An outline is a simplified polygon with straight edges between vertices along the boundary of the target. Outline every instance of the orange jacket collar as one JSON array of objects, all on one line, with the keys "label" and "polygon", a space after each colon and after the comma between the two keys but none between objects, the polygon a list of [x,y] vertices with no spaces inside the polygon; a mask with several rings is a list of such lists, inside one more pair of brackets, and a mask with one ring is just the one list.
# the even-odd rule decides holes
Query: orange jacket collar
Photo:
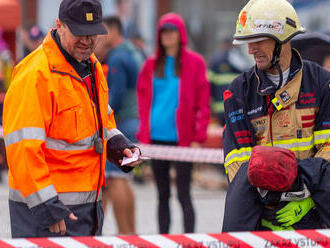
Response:
[{"label": "orange jacket collar", "polygon": [[[74,69],[70,63],[68,63],[58,46],[52,37],[51,33],[54,29],[51,29],[44,40],[42,45],[46,55],[49,62],[50,70],[55,71],[57,71],[69,74],[77,78],[81,78],[80,77]],[[93,53],[90,57],[93,65],[97,60],[94,54]]]}]

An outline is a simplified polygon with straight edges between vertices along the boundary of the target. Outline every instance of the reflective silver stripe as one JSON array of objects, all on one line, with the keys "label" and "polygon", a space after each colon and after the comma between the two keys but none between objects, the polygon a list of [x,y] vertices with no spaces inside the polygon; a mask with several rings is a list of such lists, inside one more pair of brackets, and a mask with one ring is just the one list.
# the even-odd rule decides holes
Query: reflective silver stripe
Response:
[{"label": "reflective silver stripe", "polygon": [[242,148],[239,150],[235,149],[229,153],[228,153],[226,158],[225,159],[225,167],[227,167],[234,162],[241,162],[249,159],[252,153],[252,148],[250,147],[246,147],[248,148]]},{"label": "reflective silver stripe", "polygon": [[[92,203],[96,201],[97,191],[91,191],[87,192],[75,192],[61,193],[57,194],[59,195],[59,200],[65,205],[77,205],[81,204]],[[100,190],[99,194],[98,201],[101,200],[102,193]]]},{"label": "reflective silver stripe", "polygon": [[118,129],[114,128],[110,130],[106,128],[104,128],[103,131],[104,135],[104,139],[108,140],[114,136],[120,134],[122,134]]},{"label": "reflective silver stripe", "polygon": [[109,116],[112,112],[113,111],[109,104],[108,105],[108,114]]},{"label": "reflective silver stripe", "polygon": [[9,188],[9,200],[15,201],[17,202],[21,202],[25,203],[25,202],[24,198],[19,190],[14,190],[16,189]]},{"label": "reflective silver stripe", "polygon": [[97,137],[97,133],[95,133],[95,134],[91,136],[77,142],[73,143],[69,143],[63,140],[55,139],[48,137],[46,139],[46,147],[50,149],[57,150],[65,151],[78,150],[84,150],[93,147],[95,138]]},{"label": "reflective silver stripe", "polygon": [[[25,198],[23,196],[20,191],[15,189],[9,188],[9,199],[13,201],[20,202],[27,204],[29,208],[31,208],[48,200],[58,195],[57,194],[53,185],[51,185]],[[58,193],[59,200],[65,205],[76,205],[88,203],[95,202],[97,193],[97,191],[90,191],[88,192],[76,192],[62,193]],[[102,197],[102,192],[100,189],[99,195],[97,201],[100,201]]]},{"label": "reflective silver stripe", "polygon": [[58,195],[53,185],[50,185],[24,198],[20,191],[15,189],[9,188],[9,199],[18,202],[22,202],[27,204],[29,208],[31,208],[45,202],[54,197]]},{"label": "reflective silver stripe", "polygon": [[280,201],[301,201],[303,199],[310,197],[310,192],[307,187],[305,183],[304,186],[303,190],[299,191],[291,192],[283,192],[281,195]]},{"label": "reflective silver stripe", "polygon": [[280,144],[274,141],[274,146],[283,148],[288,149],[295,151],[300,150],[310,150],[313,146],[313,141],[299,142],[292,143],[286,144]]},{"label": "reflective silver stripe", "polygon": [[330,130],[321,130],[323,131],[318,131],[314,132],[314,139],[316,144],[326,143],[330,141]]},{"label": "reflective silver stripe", "polygon": [[6,135],[5,139],[4,139],[6,147],[12,144],[19,142],[24,139],[34,139],[44,141],[46,138],[45,130],[41,128],[31,127],[26,127],[28,128],[23,128],[16,131],[10,133]]}]

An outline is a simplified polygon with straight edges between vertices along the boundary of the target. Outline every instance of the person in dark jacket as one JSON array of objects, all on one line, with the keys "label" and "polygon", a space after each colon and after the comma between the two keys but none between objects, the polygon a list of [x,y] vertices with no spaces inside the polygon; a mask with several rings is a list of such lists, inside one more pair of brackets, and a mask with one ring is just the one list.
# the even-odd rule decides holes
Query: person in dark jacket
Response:
[{"label": "person in dark jacket", "polygon": [[219,51],[215,53],[215,55],[211,57],[208,68],[207,76],[210,81],[211,93],[211,115],[216,119],[219,124],[223,127],[225,123],[224,112],[224,108],[223,95],[224,91],[228,89],[229,84],[241,73],[250,67],[250,63],[248,63],[247,59],[238,47],[232,45],[232,38],[226,38],[221,44]]},{"label": "person in dark jacket", "polygon": [[[224,94],[226,126],[224,133],[224,144],[225,166],[230,184],[227,192],[223,225],[222,231],[283,230],[318,228],[330,227],[330,185],[329,181],[330,141],[330,109],[328,105],[330,101],[330,73],[315,63],[302,60],[298,52],[290,47],[290,39],[296,35],[304,32],[297,15],[290,3],[284,0],[279,0],[274,6],[271,0],[251,0],[241,11],[238,18],[233,44],[248,44],[248,50],[255,60],[255,66],[235,79]],[[253,149],[256,145],[267,146],[273,149],[280,148],[289,150],[293,152],[298,163],[297,175],[294,183],[285,189],[274,187],[274,181],[267,177],[267,170],[274,170],[276,163],[279,163],[280,155],[267,162],[271,164],[260,179],[266,181],[266,185],[260,185],[247,176],[249,168],[254,166],[252,156],[256,156],[258,160],[266,160],[269,155],[265,152],[253,153]],[[270,16],[268,6],[272,7]]]}]

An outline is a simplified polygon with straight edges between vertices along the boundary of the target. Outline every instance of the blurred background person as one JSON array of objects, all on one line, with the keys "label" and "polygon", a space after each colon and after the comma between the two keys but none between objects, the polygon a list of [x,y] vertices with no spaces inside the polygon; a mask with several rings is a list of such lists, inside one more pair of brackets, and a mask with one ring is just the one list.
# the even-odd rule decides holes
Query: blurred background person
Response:
[{"label": "blurred background person", "polygon": [[135,4],[133,0],[118,0],[116,1],[117,5],[117,15],[121,21],[122,25],[122,33],[125,38],[130,39],[135,33],[139,33],[139,31],[137,23],[136,8]]},{"label": "blurred background person", "polygon": [[148,58],[147,57],[147,55],[145,49],[145,43],[144,39],[140,33],[136,32],[134,32],[136,33],[131,36],[130,40],[135,46],[141,54],[144,59]]},{"label": "blurred background person", "polygon": [[[2,121],[3,105],[6,91],[9,85],[12,72],[14,64],[12,58],[11,52],[9,50],[8,45],[4,39],[3,38],[3,32],[1,28],[0,29],[0,128],[1,138],[2,136]],[[7,167],[5,152],[5,148],[4,143],[2,138],[0,141],[0,184],[3,180],[2,175],[2,170]]]},{"label": "blurred background person", "polygon": [[224,116],[223,93],[228,87],[232,80],[249,67],[250,65],[247,59],[243,54],[241,50],[236,46],[232,46],[232,38],[228,37],[222,41],[217,52],[211,57],[208,68],[208,79],[210,80],[211,88],[211,109],[212,117],[217,121],[219,125],[224,126],[225,123]]},{"label": "blurred background person", "polygon": [[[240,73],[249,68],[250,64],[243,52],[238,46],[232,46],[232,37],[226,37],[218,46],[213,56],[210,58],[207,72],[208,78],[210,82],[211,92],[210,104],[211,110],[211,119],[210,124],[208,127],[208,138],[204,146],[206,147],[219,148],[223,148],[222,139],[222,129],[225,124],[224,109],[223,94],[230,84]],[[201,184],[207,187],[217,187],[223,189],[227,189],[228,185],[225,173],[224,167],[220,166],[219,170],[222,174],[214,181],[210,180],[210,178],[204,178],[199,176],[203,174],[201,173],[195,175]]]},{"label": "blurred background person", "polygon": [[3,38],[3,31],[1,27],[0,28],[0,92],[3,93],[8,89],[14,64],[13,58],[11,53],[6,42]]},{"label": "blurred background person", "polygon": [[[141,54],[133,44],[128,40],[124,39],[122,32],[122,25],[118,16],[111,16],[104,19],[104,23],[108,32],[108,35],[103,36],[99,42],[96,54],[103,65],[106,76],[110,94],[109,101],[111,107],[116,115],[116,120],[117,128],[134,142],[136,142],[136,135],[138,124],[136,94],[136,87],[138,71],[144,60]],[[114,213],[116,220],[119,234],[131,234],[135,233],[135,204],[134,193],[131,186],[130,179],[132,175],[123,172],[115,165],[107,161],[106,168],[107,187],[103,191],[104,210],[106,209],[109,202],[112,201]]]},{"label": "blurred background person", "polygon": [[[138,107],[140,122],[139,130],[137,135],[139,142],[165,145],[186,146],[199,146],[206,138],[206,130],[209,120],[209,83],[206,77],[206,66],[202,56],[190,50],[187,46],[187,39],[186,28],[182,17],[174,13],[168,13],[160,18],[157,30],[157,49],[155,54],[147,59],[139,75],[138,84]],[[153,160],[152,165],[153,174],[158,191],[158,221],[160,233],[168,233],[170,225],[170,208],[169,204],[170,192],[170,179],[169,172],[171,163],[169,161]],[[186,162],[173,162],[176,174],[177,195],[183,211],[184,233],[192,233],[195,229],[195,214],[190,193],[191,176],[193,167],[192,163]]]},{"label": "blurred background person", "polygon": [[32,26],[32,27],[27,30],[23,29],[23,34],[22,39],[23,37],[24,51],[24,57],[34,50],[40,45],[41,45],[45,35],[42,31],[39,26],[35,25]]}]

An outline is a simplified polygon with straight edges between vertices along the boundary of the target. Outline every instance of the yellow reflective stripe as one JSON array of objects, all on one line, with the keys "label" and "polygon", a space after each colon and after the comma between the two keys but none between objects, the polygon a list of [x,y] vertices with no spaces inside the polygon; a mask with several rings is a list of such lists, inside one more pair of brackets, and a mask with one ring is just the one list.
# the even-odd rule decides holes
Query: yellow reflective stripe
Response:
[{"label": "yellow reflective stripe", "polygon": [[282,145],[276,145],[276,147],[279,147],[291,150],[292,151],[306,151],[311,150],[314,146],[314,144],[307,146],[294,146],[286,145],[280,144]]},{"label": "yellow reflective stripe", "polygon": [[309,137],[301,138],[297,138],[293,139],[273,141],[274,144],[288,144],[301,143],[306,142],[311,143],[313,139],[313,136],[311,136]]},{"label": "yellow reflective stripe", "polygon": [[314,143],[317,144],[321,144],[325,143],[330,142],[330,130],[328,129],[324,130],[316,131],[314,133],[315,138],[314,136]]},{"label": "yellow reflective stripe", "polygon": [[235,162],[237,162],[248,161],[251,155],[252,151],[252,147],[242,147],[244,148],[236,149],[235,149],[228,153],[225,159],[225,163],[224,165],[227,172],[227,167],[231,164]]},{"label": "yellow reflective stripe", "polygon": [[311,137],[302,138],[298,139],[298,138],[287,140],[285,140],[273,141],[273,145],[279,147],[291,150],[292,151],[302,151],[309,150],[313,148],[314,144],[313,140],[314,136],[309,136]]}]

